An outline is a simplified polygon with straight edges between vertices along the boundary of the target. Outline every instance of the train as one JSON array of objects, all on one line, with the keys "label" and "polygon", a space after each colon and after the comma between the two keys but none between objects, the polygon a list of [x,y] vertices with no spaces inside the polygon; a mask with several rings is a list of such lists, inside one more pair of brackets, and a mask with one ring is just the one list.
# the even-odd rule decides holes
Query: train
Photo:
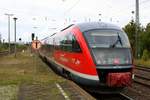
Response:
[{"label": "train", "polygon": [[83,86],[89,87],[89,89],[96,87],[94,90],[98,88],[104,92],[117,91],[119,91],[126,87],[131,86],[133,77],[133,70],[134,68],[133,63],[132,52],[129,40],[125,32],[119,27],[115,25],[109,23],[101,22],[83,22],[85,23],[72,24],[58,32],[51,35],[41,40],[42,44],[42,46],[39,51],[40,56],[47,61],[52,64],[54,69],[62,75],[68,77],[75,82]]}]

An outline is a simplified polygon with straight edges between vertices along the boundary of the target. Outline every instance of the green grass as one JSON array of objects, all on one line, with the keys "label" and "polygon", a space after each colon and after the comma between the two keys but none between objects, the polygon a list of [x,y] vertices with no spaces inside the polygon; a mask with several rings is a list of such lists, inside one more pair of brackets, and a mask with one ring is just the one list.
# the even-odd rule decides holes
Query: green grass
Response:
[{"label": "green grass", "polygon": [[[42,61],[39,57],[34,54],[32,54],[28,51],[25,52],[17,53],[17,57],[15,58],[13,54],[8,56],[0,57],[0,99],[1,100],[16,100],[18,88],[23,84],[41,84],[46,85],[54,84],[57,82],[65,82],[65,80],[61,77],[58,76],[44,63]],[[54,91],[58,91],[57,89],[53,89]],[[4,98],[2,99],[1,98],[2,96]],[[4,89],[1,89],[2,88]],[[6,91],[7,90],[9,91]],[[10,98],[7,98],[8,97]]]},{"label": "green grass", "polygon": [[141,60],[134,60],[134,64],[139,65],[143,65],[147,67],[150,67],[150,59],[146,61],[139,59]]},{"label": "green grass", "polygon": [[11,55],[6,57],[0,58],[0,85],[7,84],[18,84],[26,82],[30,83],[39,82],[44,83],[59,82],[59,77],[54,74],[47,66],[47,65],[42,62],[40,58],[33,54],[32,55],[28,52],[23,52],[25,53],[19,53],[15,59],[14,56],[15,55]]},{"label": "green grass", "polygon": [[16,100],[17,98],[18,87],[15,85],[9,85],[7,86],[0,86],[0,100]]}]

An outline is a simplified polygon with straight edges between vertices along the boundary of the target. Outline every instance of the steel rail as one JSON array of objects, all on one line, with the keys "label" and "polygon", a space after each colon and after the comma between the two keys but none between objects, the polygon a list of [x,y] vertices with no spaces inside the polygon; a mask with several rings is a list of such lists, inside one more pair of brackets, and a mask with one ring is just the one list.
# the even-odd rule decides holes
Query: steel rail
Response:
[{"label": "steel rail", "polygon": [[134,79],[133,81],[136,83],[137,83],[146,87],[150,88],[150,84],[147,84],[138,80]]},{"label": "steel rail", "polygon": [[134,99],[123,93],[119,93],[119,94],[128,100],[134,100]]},{"label": "steel rail", "polygon": [[142,65],[134,65],[136,66],[135,69],[141,70],[145,71],[150,72],[150,68],[147,67]]},{"label": "steel rail", "polygon": [[150,81],[150,78],[148,78],[135,74],[135,77],[145,80]]},{"label": "steel rail", "polygon": [[140,68],[135,68],[138,70],[142,70],[148,72],[150,72],[150,69]]}]

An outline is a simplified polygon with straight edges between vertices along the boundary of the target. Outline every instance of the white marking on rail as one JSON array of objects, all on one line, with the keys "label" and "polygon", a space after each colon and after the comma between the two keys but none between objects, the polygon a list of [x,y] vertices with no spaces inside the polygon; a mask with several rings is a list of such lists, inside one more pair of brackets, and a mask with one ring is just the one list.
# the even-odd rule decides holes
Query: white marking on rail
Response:
[{"label": "white marking on rail", "polygon": [[66,100],[70,100],[70,99],[63,89],[62,88],[58,83],[55,83],[57,87],[60,91],[62,95],[63,95]]}]

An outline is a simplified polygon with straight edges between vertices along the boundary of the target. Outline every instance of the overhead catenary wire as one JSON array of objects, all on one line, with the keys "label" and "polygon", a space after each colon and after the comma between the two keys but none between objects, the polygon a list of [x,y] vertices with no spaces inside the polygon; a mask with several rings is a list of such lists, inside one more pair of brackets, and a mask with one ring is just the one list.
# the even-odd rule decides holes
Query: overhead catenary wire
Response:
[{"label": "overhead catenary wire", "polygon": [[[112,14],[119,15],[117,14],[123,15],[124,13],[125,11],[126,13],[126,9],[120,9],[112,12],[114,13]],[[148,2],[150,2],[150,0],[144,0],[140,2],[139,3],[140,7],[143,7],[143,5]],[[135,10],[135,4],[130,4],[132,5],[129,5],[125,8],[129,8]],[[112,6],[108,4],[108,0],[107,2],[108,6],[112,8]],[[150,6],[146,6],[149,7],[150,7]],[[145,8],[143,8],[143,9],[144,9]]]},{"label": "overhead catenary wire", "polygon": [[[30,14],[27,11],[24,11],[25,10],[7,9],[7,8],[0,8],[0,10],[5,10],[9,12],[16,12],[20,14]],[[64,12],[65,15],[66,13],[70,12],[72,9],[76,7],[78,3],[80,2],[80,0],[78,0],[69,8]],[[141,5],[145,4],[145,3],[150,2],[150,0],[143,0],[143,1],[139,2],[139,4],[140,4],[141,8],[142,6]],[[121,10],[115,11],[117,14],[118,12],[122,12],[123,13],[126,10],[120,9]],[[127,6],[127,8],[131,8],[131,7],[134,8],[135,4],[134,5],[129,5],[129,6]],[[112,7],[111,5],[108,5],[108,3],[107,3],[108,6]],[[63,2],[66,2],[66,1],[63,1]],[[107,1],[108,2],[108,1]]]},{"label": "overhead catenary wire", "polygon": [[143,4],[149,2],[150,0],[145,0],[141,2],[138,4]]},{"label": "overhead catenary wire", "polygon": [[75,8],[80,1],[81,0],[77,0],[73,5],[64,12],[64,16],[65,15],[69,12],[74,8]]}]

